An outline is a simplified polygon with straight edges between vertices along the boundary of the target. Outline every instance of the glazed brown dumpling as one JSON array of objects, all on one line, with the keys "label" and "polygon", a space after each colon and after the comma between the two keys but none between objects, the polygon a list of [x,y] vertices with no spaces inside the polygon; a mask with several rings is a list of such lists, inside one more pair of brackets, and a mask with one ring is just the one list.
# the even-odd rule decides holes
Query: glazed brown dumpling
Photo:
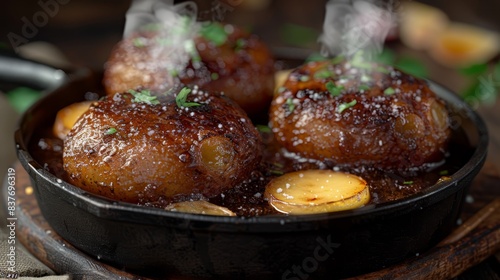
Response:
[{"label": "glazed brown dumpling", "polygon": [[[111,95],[140,87],[148,88],[160,92],[179,82],[188,85],[197,85],[203,90],[222,92],[235,101],[251,116],[256,116],[267,113],[272,98],[274,87],[274,60],[266,45],[254,35],[248,34],[235,25],[215,23],[204,23],[199,33],[195,34],[192,41],[180,39],[180,43],[168,41],[175,35],[167,30],[158,31],[152,30],[140,31],[118,43],[112,52],[105,66],[104,83],[107,93]],[[187,52],[189,56],[185,67],[179,70],[173,64],[182,64],[178,56],[183,52]],[[177,50],[179,44],[185,45],[185,49]]]},{"label": "glazed brown dumpling", "polygon": [[261,161],[261,142],[259,134],[246,115],[234,102],[221,95],[204,92],[195,89],[190,94],[184,95],[185,101],[175,99],[175,94],[164,97],[161,102],[149,95],[147,91],[115,94],[93,104],[77,122],[67,136],[64,142],[63,165],[71,183],[88,191],[116,200],[164,207],[168,202],[202,196],[208,198],[216,196],[245,180]]},{"label": "glazed brown dumpling", "polygon": [[289,151],[301,157],[317,160],[339,166],[355,167],[368,166],[384,169],[392,169],[405,170],[416,167],[422,167],[427,163],[438,162],[444,158],[450,133],[447,105],[431,91],[426,82],[390,67],[359,61],[346,62],[334,59],[317,62],[310,62],[294,70],[279,90],[272,103],[270,113],[270,123],[277,141]]}]

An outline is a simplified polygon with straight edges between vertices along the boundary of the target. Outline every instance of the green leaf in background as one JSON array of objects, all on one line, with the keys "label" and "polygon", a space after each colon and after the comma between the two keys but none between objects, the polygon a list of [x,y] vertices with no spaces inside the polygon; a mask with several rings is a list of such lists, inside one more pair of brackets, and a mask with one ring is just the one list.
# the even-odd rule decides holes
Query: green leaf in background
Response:
[{"label": "green leaf in background", "polygon": [[496,99],[500,93],[500,62],[498,62],[490,69],[488,64],[476,64],[460,70],[463,75],[474,77],[474,81],[466,88],[461,93],[462,98],[473,107],[476,107],[482,104],[491,105],[495,103]]},{"label": "green leaf in background", "polygon": [[499,84],[500,82],[500,61],[494,66],[493,73],[494,78]]},{"label": "green leaf in background", "polygon": [[396,59],[396,56],[393,50],[387,48],[383,48],[385,49],[378,55],[374,58],[374,61],[382,64],[389,65],[393,65]]},{"label": "green leaf in background", "polygon": [[418,77],[423,78],[428,76],[428,71],[425,65],[416,59],[409,57],[402,57],[394,63],[394,66],[399,69],[407,73]]},{"label": "green leaf in background", "polygon": [[306,63],[309,62],[322,61],[327,59],[328,58],[324,56],[317,52],[310,54],[306,59],[305,61]]},{"label": "green leaf in background", "polygon": [[22,113],[25,111],[34,103],[41,97],[41,93],[38,91],[30,88],[24,87],[19,87],[7,92],[7,98],[12,107],[18,112]]},{"label": "green leaf in background", "polygon": [[312,28],[290,23],[285,23],[281,28],[280,33],[281,39],[284,43],[300,47],[306,47],[317,42],[317,39],[320,35],[318,31]]},{"label": "green leaf in background", "polygon": [[488,65],[486,64],[474,64],[467,67],[460,69],[460,72],[465,75],[474,76],[480,75],[484,73],[488,70]]}]

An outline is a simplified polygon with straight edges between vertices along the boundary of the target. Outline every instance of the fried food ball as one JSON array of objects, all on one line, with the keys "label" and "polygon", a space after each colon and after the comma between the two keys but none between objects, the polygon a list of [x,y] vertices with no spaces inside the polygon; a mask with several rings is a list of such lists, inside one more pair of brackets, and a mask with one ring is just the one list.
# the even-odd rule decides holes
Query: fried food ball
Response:
[{"label": "fried food ball", "polygon": [[[258,38],[233,25],[213,22],[202,24],[199,31],[190,38],[187,30],[176,31],[147,29],[138,32],[118,43],[112,52],[105,66],[104,83],[107,93],[111,95],[117,92],[122,92],[139,87],[144,87],[160,92],[179,82],[188,85],[198,85],[202,90],[222,92],[235,101],[251,116],[256,116],[267,113],[272,98],[274,86],[274,60],[267,46]],[[189,55],[183,60],[183,58],[184,54]]]},{"label": "fried food ball", "polygon": [[308,63],[294,70],[279,89],[272,103],[270,111],[270,125],[278,142],[289,151],[300,157],[317,160],[339,166],[354,167],[367,166],[384,169],[407,170],[411,168],[424,167],[426,163],[432,163],[440,161],[444,158],[450,133],[447,106],[428,86],[425,81],[409,75],[391,67],[379,65],[356,58],[351,61],[336,58],[328,60]]},{"label": "fried food ball", "polygon": [[226,97],[193,89],[191,93],[186,87],[176,95],[166,96],[159,100],[148,91],[131,91],[131,93],[119,93],[94,103],[80,118],[64,140],[63,165],[71,183],[90,192],[116,200],[162,207],[173,201],[178,201],[191,197],[214,197],[247,179],[260,162],[261,156],[261,140],[258,132],[243,111],[232,101]]}]

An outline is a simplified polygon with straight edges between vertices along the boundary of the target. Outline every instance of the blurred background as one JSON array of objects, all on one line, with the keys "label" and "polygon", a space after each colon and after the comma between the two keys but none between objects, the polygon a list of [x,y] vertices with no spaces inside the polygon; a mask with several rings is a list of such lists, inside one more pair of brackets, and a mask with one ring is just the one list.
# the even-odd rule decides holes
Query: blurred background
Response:
[{"label": "blurred background", "polygon": [[[130,1],[114,0],[41,0],[37,1],[17,0],[3,0],[0,21],[0,41],[4,47],[12,47],[8,35],[14,33],[26,38],[20,45],[29,44],[40,41],[50,43],[58,47],[64,56],[74,65],[89,67],[97,69],[101,68],[115,43],[120,39],[125,20],[125,14],[130,5]],[[218,5],[219,9],[218,14],[224,13],[223,19],[246,27],[253,32],[261,36],[263,40],[274,46],[287,45],[297,47],[296,41],[305,40],[301,47],[317,47],[310,42],[316,41],[315,35],[321,32],[324,17],[326,0],[310,0],[306,2],[297,0],[197,0],[199,9],[204,15]],[[496,31],[500,31],[500,20],[497,15],[500,8],[500,1],[494,0],[481,1],[467,0],[441,0],[431,1],[427,0],[420,2],[429,4],[443,11],[452,20],[471,24]],[[310,37],[299,36],[295,41],[286,36],[290,25],[303,27],[312,30]],[[22,36],[23,28],[26,24],[26,20],[32,23],[45,23],[27,36]],[[43,10],[41,3],[50,6],[55,3],[59,7],[49,14],[47,21],[40,15]],[[397,7],[404,2],[395,2]]]}]

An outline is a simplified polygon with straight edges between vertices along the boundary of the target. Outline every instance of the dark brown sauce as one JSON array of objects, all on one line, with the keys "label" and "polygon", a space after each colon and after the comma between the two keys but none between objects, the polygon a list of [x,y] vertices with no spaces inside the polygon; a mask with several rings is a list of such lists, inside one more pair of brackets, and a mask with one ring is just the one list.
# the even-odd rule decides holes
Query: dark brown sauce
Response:
[{"label": "dark brown sauce", "polygon": [[[308,161],[291,155],[278,146],[270,133],[262,133],[266,148],[263,161],[260,167],[251,174],[251,179],[216,197],[210,199],[209,201],[215,204],[226,207],[238,215],[247,217],[278,214],[267,202],[264,198],[265,187],[270,180],[284,173],[297,170],[312,169],[330,169],[352,173],[364,178],[370,186],[371,202],[375,204],[402,199],[406,197],[417,193],[435,184],[439,180],[451,175],[461,168],[471,156],[473,150],[467,140],[466,136],[462,130],[454,130],[449,144],[448,155],[442,163],[426,166],[427,170],[418,170],[403,172],[390,172],[374,168],[362,168],[351,170],[347,168],[337,167],[329,163]],[[62,162],[63,142],[52,134],[51,129],[47,128],[39,131],[30,143],[30,151],[36,161],[40,163],[47,170],[59,178],[67,181],[67,175],[64,170]]]}]

